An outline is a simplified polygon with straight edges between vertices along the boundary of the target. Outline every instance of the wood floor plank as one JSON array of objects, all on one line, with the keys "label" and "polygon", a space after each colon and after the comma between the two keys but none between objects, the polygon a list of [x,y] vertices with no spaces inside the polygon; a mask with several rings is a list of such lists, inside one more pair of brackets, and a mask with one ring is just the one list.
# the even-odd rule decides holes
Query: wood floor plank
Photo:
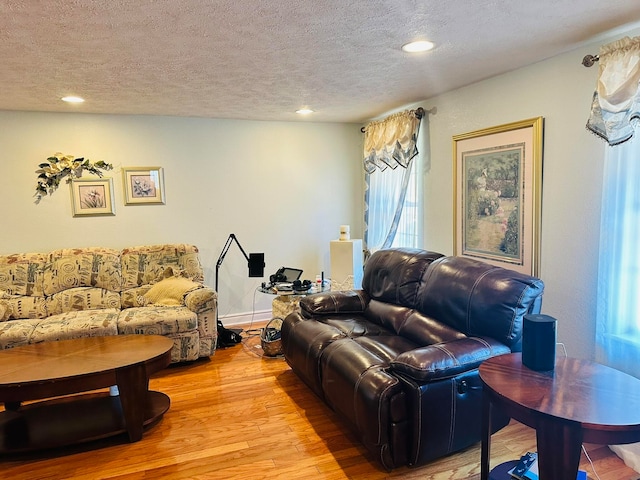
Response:
[{"label": "wood floor plank", "polygon": [[[129,444],[124,436],[72,447],[31,454],[0,457],[0,478],[23,480],[44,479],[88,479],[145,480],[158,478],[199,480],[224,479],[254,480],[263,479],[385,480],[390,479],[480,480],[480,444],[417,469],[405,467],[388,472],[373,459],[343,422],[296,377],[282,358],[262,357],[259,337],[249,337],[240,345],[219,351],[210,359],[171,367],[155,375],[149,384],[152,389],[166,393],[171,399],[171,407],[160,422],[145,430],[142,441]],[[494,435],[492,443],[492,466],[518,458],[524,452],[535,449],[535,431],[513,421],[509,426]],[[587,445],[601,480],[637,480],[640,475],[628,467],[605,446]],[[581,465],[592,480],[596,478],[583,454]]]}]

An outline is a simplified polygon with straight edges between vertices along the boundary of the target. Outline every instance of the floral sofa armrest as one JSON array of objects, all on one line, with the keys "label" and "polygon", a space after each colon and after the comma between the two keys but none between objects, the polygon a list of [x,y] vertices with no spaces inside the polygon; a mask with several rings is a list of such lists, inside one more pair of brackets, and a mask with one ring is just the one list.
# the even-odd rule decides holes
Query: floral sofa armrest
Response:
[{"label": "floral sofa armrest", "polygon": [[211,287],[204,286],[188,292],[187,292],[184,298],[185,306],[194,312],[199,313],[206,310],[217,310],[217,294]]},{"label": "floral sofa armrest", "polygon": [[197,314],[198,322],[198,329],[200,336],[200,356],[209,356],[214,353],[217,345],[217,292],[208,286],[203,286],[187,293],[184,298],[186,307]]}]

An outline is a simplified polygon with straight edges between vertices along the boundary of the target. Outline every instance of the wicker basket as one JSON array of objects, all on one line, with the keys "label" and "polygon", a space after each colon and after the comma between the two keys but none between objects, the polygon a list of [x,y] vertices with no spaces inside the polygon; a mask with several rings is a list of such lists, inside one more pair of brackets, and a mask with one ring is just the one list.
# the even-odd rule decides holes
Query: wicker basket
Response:
[{"label": "wicker basket", "polygon": [[263,351],[266,356],[274,357],[282,354],[281,331],[283,320],[282,318],[277,317],[272,319],[267,323],[266,327],[262,329],[261,336],[261,343]]}]

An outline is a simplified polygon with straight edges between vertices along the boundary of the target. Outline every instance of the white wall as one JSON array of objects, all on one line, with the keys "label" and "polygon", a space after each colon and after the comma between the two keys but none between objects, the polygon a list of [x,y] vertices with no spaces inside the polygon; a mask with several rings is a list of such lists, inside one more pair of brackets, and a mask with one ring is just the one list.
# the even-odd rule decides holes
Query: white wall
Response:
[{"label": "white wall", "polygon": [[553,58],[410,106],[421,105],[428,109],[436,107],[436,113],[430,116],[431,166],[425,177],[425,248],[449,254],[453,254],[453,178],[452,137],[458,134],[540,116],[544,117],[544,139],[541,262],[539,275],[546,285],[542,311],[558,319],[558,340],[565,343],[569,356],[593,359],[595,351],[596,288],[603,161],[605,143],[587,131],[585,127],[599,67],[586,68],[580,64],[584,54],[598,54],[600,46],[623,36],[619,35]]},{"label": "white wall", "polygon": [[[178,242],[193,243],[199,247],[207,284],[213,286],[216,260],[229,234],[234,232],[247,252],[265,252],[266,278],[281,266],[303,268],[303,278],[313,278],[323,270],[330,276],[329,241],[338,238],[340,224],[350,224],[353,238],[362,237],[363,181],[361,161],[362,135],[360,125],[344,124],[264,122],[161,117],[9,112],[0,112],[0,141],[3,157],[0,167],[0,199],[3,206],[3,232],[0,238],[0,253],[43,251],[64,247],[103,246],[118,248],[135,245]],[[105,175],[114,180],[116,216],[110,217],[72,217],[69,186],[64,184],[51,196],[44,197],[39,205],[34,204],[37,165],[57,151],[112,163],[115,169]],[[263,279],[247,278],[246,262],[234,244],[220,269],[220,313],[234,323],[234,314],[270,310],[271,297],[253,292]],[[164,168],[166,205],[125,206],[120,168],[124,166],[160,166]]]},{"label": "white wall", "polygon": [[[146,243],[187,242],[200,246],[207,284],[213,285],[216,259],[229,233],[236,233],[247,252],[266,252],[267,275],[282,265],[303,268],[310,279],[323,270],[329,275],[329,240],[337,238],[339,224],[351,224],[352,238],[362,238],[363,184],[360,125],[259,122],[179,118],[0,112],[0,141],[4,156],[0,169],[0,198],[4,207],[4,231],[0,241],[0,253],[47,250],[58,247],[100,245],[118,247]],[[585,130],[598,67],[585,68],[580,63],[584,55],[598,53],[600,45],[619,38],[621,34],[577,50],[410,106],[437,107],[428,120],[431,147],[425,175],[425,249],[453,254],[453,212],[452,139],[454,135],[539,116],[545,117],[541,260],[540,276],[547,284],[542,311],[559,319],[558,335],[572,357],[594,358],[596,284],[604,143]],[[33,198],[36,165],[57,151],[114,163],[116,217],[72,218],[67,185],[36,207]],[[220,272],[221,314],[233,322],[233,314],[269,309],[271,298],[253,292],[262,279],[248,279],[242,255],[233,246]],[[167,206],[124,206],[119,166],[162,166],[165,170]]]}]

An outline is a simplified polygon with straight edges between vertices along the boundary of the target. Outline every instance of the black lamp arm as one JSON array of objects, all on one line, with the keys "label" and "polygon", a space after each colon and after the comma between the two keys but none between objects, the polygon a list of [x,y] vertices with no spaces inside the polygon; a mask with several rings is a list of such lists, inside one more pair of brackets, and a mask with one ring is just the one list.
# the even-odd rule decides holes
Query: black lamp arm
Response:
[{"label": "black lamp arm", "polygon": [[215,289],[218,291],[218,277],[219,269],[222,264],[227,253],[232,243],[235,242],[247,261],[247,265],[249,269],[249,277],[259,277],[264,275],[264,253],[255,254],[253,253],[248,255],[238,241],[236,236],[232,232],[229,236],[216,263]]},{"label": "black lamp arm", "polygon": [[218,292],[218,272],[231,245],[235,240],[235,242],[246,259],[249,263],[249,257],[237,239],[237,237],[232,232],[229,236],[221,252],[216,264],[216,275],[215,288]]}]

